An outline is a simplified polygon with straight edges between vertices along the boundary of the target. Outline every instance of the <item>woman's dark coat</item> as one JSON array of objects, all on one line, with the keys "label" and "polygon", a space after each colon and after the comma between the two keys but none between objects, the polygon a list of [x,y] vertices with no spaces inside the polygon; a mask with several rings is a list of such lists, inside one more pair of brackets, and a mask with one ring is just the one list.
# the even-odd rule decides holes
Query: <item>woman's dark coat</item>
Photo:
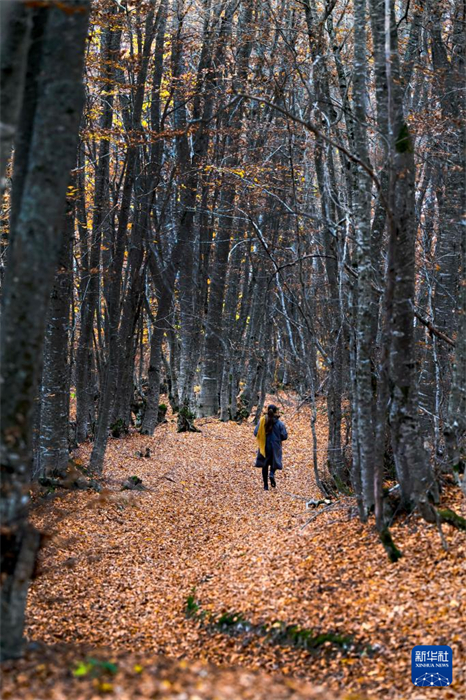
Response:
[{"label": "woman's dark coat", "polygon": [[[258,449],[256,462],[255,466],[261,468],[265,466],[267,458],[271,458],[272,469],[273,471],[282,469],[282,447],[281,443],[288,438],[286,427],[279,419],[276,419],[271,432],[266,435],[266,457],[263,456]],[[258,423],[254,431],[254,435],[257,436],[260,423]]]}]

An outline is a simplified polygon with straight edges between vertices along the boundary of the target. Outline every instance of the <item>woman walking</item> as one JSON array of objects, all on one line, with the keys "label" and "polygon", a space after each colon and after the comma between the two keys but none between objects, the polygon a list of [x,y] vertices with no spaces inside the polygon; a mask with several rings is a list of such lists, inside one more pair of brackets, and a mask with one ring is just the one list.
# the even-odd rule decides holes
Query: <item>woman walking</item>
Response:
[{"label": "woman walking", "polygon": [[279,420],[278,409],[275,405],[269,405],[265,416],[262,416],[254,431],[259,446],[256,462],[256,467],[262,468],[262,473],[264,486],[264,490],[268,490],[269,468],[270,466],[270,483],[273,488],[276,488],[275,471],[283,469],[282,460],[282,448],[281,443],[288,438],[287,431],[283,422]]}]

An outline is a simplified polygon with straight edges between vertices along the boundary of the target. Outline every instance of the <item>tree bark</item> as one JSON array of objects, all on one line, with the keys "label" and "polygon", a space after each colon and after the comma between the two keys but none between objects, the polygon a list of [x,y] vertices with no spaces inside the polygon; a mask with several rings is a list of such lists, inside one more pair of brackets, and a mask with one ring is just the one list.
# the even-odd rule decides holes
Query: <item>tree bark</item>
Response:
[{"label": "tree bark", "polygon": [[17,220],[11,232],[11,242],[4,286],[1,355],[1,382],[3,386],[1,413],[1,457],[2,485],[0,500],[2,532],[1,659],[16,657],[21,654],[26,598],[40,537],[28,523],[28,481],[32,464],[32,410],[37,390],[43,345],[46,313],[59,253],[59,240],[55,231],[63,218],[69,171],[75,159],[77,134],[83,104],[82,73],[89,9],[88,0],[73,0],[66,11],[54,6],[47,8],[45,31],[42,40],[42,56],[37,103],[24,185]]},{"label": "tree bark", "polygon": [[48,309],[48,317],[44,342],[44,354],[40,399],[39,471],[35,476],[42,477],[50,476],[55,477],[64,475],[69,461],[69,424],[70,390],[69,340],[70,324],[70,312],[73,278],[72,258],[74,227],[74,206],[69,202],[63,224],[63,240],[58,263],[58,268],[53,287]]},{"label": "tree bark", "polygon": [[417,378],[414,338],[415,258],[416,232],[415,209],[415,176],[414,143],[403,115],[398,54],[397,33],[393,3],[390,8],[390,55],[389,59],[390,109],[390,123],[392,175],[390,204],[392,209],[389,224],[389,250],[393,255],[388,261],[388,274],[392,279],[393,303],[390,321],[390,346],[388,375],[390,390],[389,421],[396,471],[400,487],[402,505],[407,511],[427,503],[427,493],[431,494],[434,499],[438,499],[438,488],[421,438],[418,411]]},{"label": "tree bark", "polygon": [[32,9],[23,2],[14,2],[10,1],[4,2],[2,11],[1,26],[0,71],[0,82],[2,89],[2,98],[0,102],[0,196],[1,198],[6,185],[5,176],[7,166],[13,145],[22,102],[32,19]]},{"label": "tree bark", "polygon": [[[376,340],[375,334],[378,324],[373,320],[377,315],[377,308],[374,302],[372,271],[372,241],[370,216],[371,194],[371,180],[368,174],[361,166],[356,166],[354,176],[355,190],[353,194],[355,233],[355,242],[354,265],[358,271],[357,286],[356,335],[356,360],[355,374],[356,378],[355,413],[352,420],[358,422],[359,457],[364,514],[365,518],[374,506],[374,465],[373,461],[375,394],[373,376],[373,353]],[[367,140],[366,109],[367,96],[366,87],[367,74],[365,0],[355,0],[355,11],[354,68],[353,78],[354,86],[354,114],[355,118],[354,133],[356,154],[363,163],[370,166]]]},{"label": "tree bark", "polygon": [[[93,326],[99,299],[101,244],[104,226],[109,207],[109,191],[110,131],[113,120],[113,89],[108,89],[115,74],[115,67],[121,40],[121,29],[115,29],[110,25],[105,30],[102,42],[102,80],[106,89],[99,126],[102,132],[95,172],[94,206],[89,258],[81,261],[89,272],[81,276],[81,300],[80,331],[76,359],[76,439],[79,444],[87,439],[92,433],[95,411],[95,391],[92,368],[93,360]],[[117,12],[116,7],[112,9],[112,15]]]}]

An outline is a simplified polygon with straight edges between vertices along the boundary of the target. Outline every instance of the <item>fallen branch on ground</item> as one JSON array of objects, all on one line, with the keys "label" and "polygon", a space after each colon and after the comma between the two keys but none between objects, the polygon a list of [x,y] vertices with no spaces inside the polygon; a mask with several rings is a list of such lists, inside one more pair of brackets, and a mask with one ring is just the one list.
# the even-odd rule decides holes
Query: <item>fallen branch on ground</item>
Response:
[{"label": "fallen branch on ground", "polygon": [[300,529],[301,530],[305,529],[308,525],[320,515],[325,512],[330,510],[335,509],[336,504],[332,504],[317,512],[302,525]]}]

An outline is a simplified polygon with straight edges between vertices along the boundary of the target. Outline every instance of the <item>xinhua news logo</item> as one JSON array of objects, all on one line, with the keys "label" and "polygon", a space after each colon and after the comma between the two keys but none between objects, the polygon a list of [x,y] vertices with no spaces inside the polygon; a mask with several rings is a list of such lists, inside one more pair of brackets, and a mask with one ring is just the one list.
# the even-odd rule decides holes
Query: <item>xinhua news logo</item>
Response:
[{"label": "xinhua news logo", "polygon": [[453,668],[453,653],[451,647],[444,645],[419,645],[412,648],[411,661],[411,671],[412,683],[417,686],[425,687],[432,686],[448,686],[452,684]]}]

